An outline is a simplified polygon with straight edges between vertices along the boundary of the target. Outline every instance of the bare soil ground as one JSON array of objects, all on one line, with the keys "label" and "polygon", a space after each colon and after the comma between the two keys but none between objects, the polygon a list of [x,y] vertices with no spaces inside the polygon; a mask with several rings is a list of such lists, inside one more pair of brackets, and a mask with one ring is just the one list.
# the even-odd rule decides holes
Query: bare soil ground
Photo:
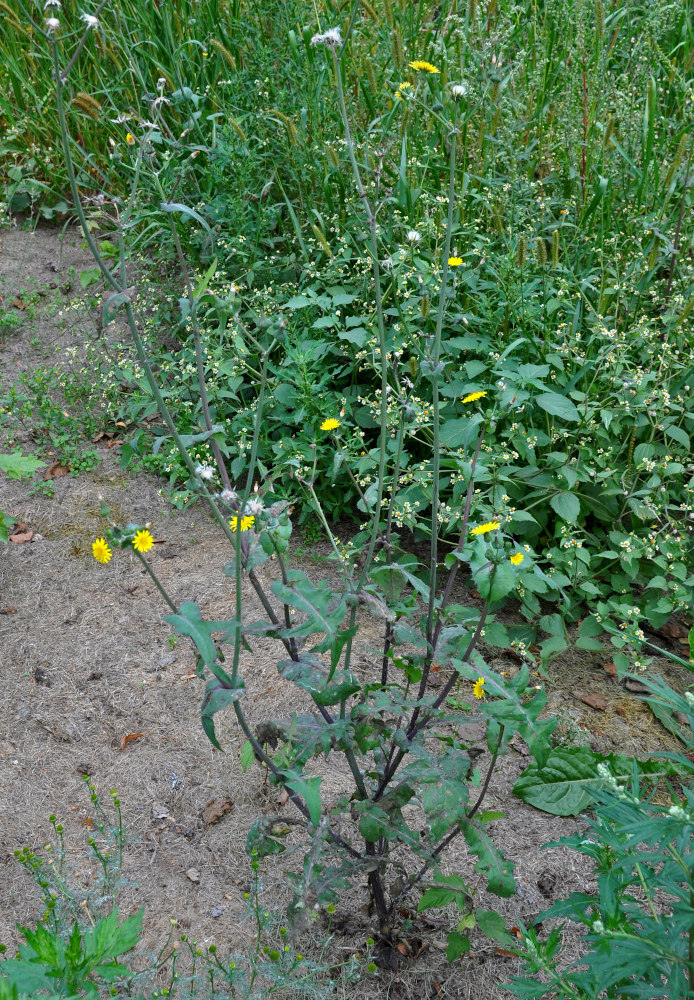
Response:
[{"label": "bare soil ground", "polygon": [[[118,790],[129,836],[120,901],[123,916],[144,904],[147,943],[163,942],[170,930],[170,918],[199,941],[242,952],[254,930],[241,919],[250,871],[244,843],[249,826],[260,813],[287,813],[259,766],[244,772],[238,758],[243,739],[230,712],[216,718],[224,754],[212,749],[200,726],[201,681],[193,676],[194,656],[187,640],[174,641],[161,599],[134,556],[118,550],[107,567],[92,559],[89,543],[104,531],[100,495],[122,521],[154,522],[153,565],[175,601],[196,600],[205,618],[228,618],[234,591],[222,568],[229,557],[226,541],[200,508],[171,512],[154,477],[122,474],[113,451],[99,445],[101,462],[92,473],[55,479],[53,498],[30,492],[29,485],[0,477],[0,507],[38,533],[31,542],[2,546],[0,562],[0,941],[16,942],[15,923],[34,924],[40,911],[39,893],[13,855],[23,845],[39,848],[50,836],[49,814],[55,813],[64,825],[74,878],[88,888],[98,875],[84,848],[91,808],[83,777],[86,773],[106,801],[111,787]],[[464,844],[453,843],[446,866],[478,888],[477,904],[501,910],[511,925],[529,921],[554,898],[593,886],[584,859],[564,849],[540,850],[544,843],[582,828],[582,820],[549,817],[511,797],[511,787],[528,762],[521,752],[509,752],[493,779],[487,805],[506,814],[493,825],[493,839],[515,864],[519,894],[506,901],[486,896]],[[561,715],[563,729],[600,749],[643,754],[672,746],[672,738],[655,724],[646,708],[605,674],[602,658],[574,651],[551,665],[550,711]],[[519,964],[479,936],[471,954],[449,967],[442,950],[445,928],[431,930],[432,944],[419,958],[351,988],[353,996],[495,1000]],[[17,229],[0,231],[0,292],[6,306],[31,277],[43,286],[64,282],[90,262],[74,232],[61,241],[59,232],[47,229],[29,233]],[[275,644],[270,639],[257,641],[241,663],[247,687],[244,707],[253,722],[302,710],[294,688],[277,676]],[[72,346],[76,336],[57,327],[48,311],[12,332],[0,346],[0,374],[5,387],[24,368],[46,361],[40,345]],[[352,900],[334,918],[336,956],[362,949],[370,927]],[[289,898],[282,865],[265,862],[266,905],[278,907]],[[599,713],[571,696],[575,688],[605,694],[608,708]],[[345,787],[345,774],[319,764],[329,799]],[[378,631],[367,622],[357,661],[361,670],[371,670],[370,636]],[[316,578],[327,571],[316,548],[299,563]],[[219,821],[206,824],[203,810],[214,799],[231,805]],[[325,937],[325,925],[317,920],[300,948],[307,953]],[[576,957],[580,939],[567,936],[568,958]],[[262,614],[253,595],[248,594],[248,614]],[[484,772],[487,753],[477,762]]]}]

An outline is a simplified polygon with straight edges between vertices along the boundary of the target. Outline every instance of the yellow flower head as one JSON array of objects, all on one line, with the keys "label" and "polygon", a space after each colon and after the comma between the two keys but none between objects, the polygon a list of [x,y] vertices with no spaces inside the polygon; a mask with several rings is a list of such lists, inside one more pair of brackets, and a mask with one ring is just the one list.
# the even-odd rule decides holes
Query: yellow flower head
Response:
[{"label": "yellow flower head", "polygon": [[413,85],[410,81],[404,81],[400,83],[399,88],[400,91],[411,89]]},{"label": "yellow flower head", "polygon": [[147,529],[142,529],[137,531],[132,543],[136,551],[143,554],[149,551],[154,546],[154,539],[151,533]]},{"label": "yellow flower head", "polygon": [[112,556],[112,552],[105,538],[102,537],[95,540],[92,544],[92,553],[94,558],[100,563],[105,565],[109,562]]},{"label": "yellow flower head", "polygon": [[410,68],[416,71],[425,71],[432,74],[439,74],[440,70],[427,61],[420,60],[416,60],[409,63]]},{"label": "yellow flower head", "polygon": [[523,562],[524,558],[524,554],[522,552],[518,552],[510,557],[510,561],[513,565],[518,566]]},{"label": "yellow flower head", "polygon": [[239,520],[241,533],[248,530],[254,525],[254,515],[246,515],[239,518],[236,516],[231,517],[229,524],[232,531],[235,532],[239,529]]},{"label": "yellow flower head", "polygon": [[485,678],[480,676],[473,686],[473,693],[476,699],[482,699],[484,696],[484,688]]},{"label": "yellow flower head", "polygon": [[132,133],[128,132],[126,135],[126,143],[129,145],[134,145],[136,141],[135,138]]},{"label": "yellow flower head", "polygon": [[326,431],[335,430],[341,426],[341,422],[334,418],[327,418],[320,424],[320,429]]},{"label": "yellow flower head", "polygon": [[487,395],[487,391],[477,391],[467,395],[467,396],[462,399],[462,403],[473,402]]},{"label": "yellow flower head", "polygon": [[448,258],[448,265],[451,267],[457,267],[463,265],[463,259],[457,256],[453,256]]},{"label": "yellow flower head", "polygon": [[497,529],[499,526],[499,521],[492,521],[475,527],[471,530],[473,535],[482,535]]}]

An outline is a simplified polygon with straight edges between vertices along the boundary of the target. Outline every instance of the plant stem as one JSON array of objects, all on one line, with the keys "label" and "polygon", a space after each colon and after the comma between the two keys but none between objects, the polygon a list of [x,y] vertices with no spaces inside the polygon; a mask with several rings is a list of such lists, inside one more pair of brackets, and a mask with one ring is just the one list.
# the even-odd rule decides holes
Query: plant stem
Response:
[{"label": "plant stem", "polygon": [[178,608],[170,598],[153,570],[140,552],[136,550],[133,550],[154,583],[157,589],[174,614],[178,614]]}]

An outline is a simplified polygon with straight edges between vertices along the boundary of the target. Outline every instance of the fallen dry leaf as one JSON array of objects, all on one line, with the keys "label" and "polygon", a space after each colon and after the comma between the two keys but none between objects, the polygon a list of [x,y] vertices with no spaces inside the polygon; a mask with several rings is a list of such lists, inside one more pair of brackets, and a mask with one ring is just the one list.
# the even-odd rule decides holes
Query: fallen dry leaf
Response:
[{"label": "fallen dry leaf", "polygon": [[61,464],[60,462],[53,462],[48,468],[44,470],[43,477],[44,480],[59,478],[68,475],[69,469]]},{"label": "fallen dry leaf", "polygon": [[504,949],[498,946],[496,946],[494,950],[496,954],[500,956],[511,957],[516,957],[514,952]]},{"label": "fallen dry leaf", "polygon": [[24,532],[15,533],[9,536],[9,540],[15,544],[22,544],[30,542],[34,536],[34,531],[28,531]]},{"label": "fallen dry leaf", "polygon": [[649,694],[649,689],[637,680],[633,680],[630,678],[625,678],[624,685],[626,689],[634,693],[645,694]]},{"label": "fallen dry leaf", "polygon": [[617,670],[616,666],[612,661],[607,663],[603,664],[603,669],[608,676],[612,679],[617,679]]},{"label": "fallen dry leaf", "polygon": [[13,614],[17,612],[17,611],[16,607],[12,606],[8,607],[8,608],[0,610],[0,614]]},{"label": "fallen dry leaf", "polygon": [[603,711],[607,708],[607,703],[606,699],[602,694],[586,692],[576,690],[572,692],[573,696],[577,699],[598,711]]},{"label": "fallen dry leaf", "polygon": [[143,737],[144,733],[131,733],[126,735],[121,739],[120,746],[121,751],[125,749],[129,742],[135,741]]},{"label": "fallen dry leaf", "polygon": [[187,878],[192,882],[196,884],[200,882],[200,875],[199,871],[195,868],[189,868],[185,873]]},{"label": "fallen dry leaf", "polygon": [[283,789],[279,796],[278,803],[280,807],[285,806],[289,799],[289,795],[286,789]]},{"label": "fallen dry leaf", "polygon": [[92,817],[87,817],[79,821],[81,825],[85,826],[89,830],[94,830],[94,822]]},{"label": "fallen dry leaf", "polygon": [[672,621],[668,621],[661,627],[660,632],[663,635],[669,638],[675,638],[677,639],[683,637],[685,633],[685,629],[678,622]]},{"label": "fallen dry leaf", "polygon": [[169,812],[167,808],[163,805],[156,803],[152,805],[152,815],[154,819],[164,819],[169,817]]},{"label": "fallen dry leaf", "polygon": [[230,812],[232,808],[232,802],[225,799],[217,798],[209,801],[202,811],[201,816],[206,825],[209,826],[221,820],[223,816]]},{"label": "fallen dry leaf", "polygon": [[19,310],[24,310],[25,306],[24,301],[19,298],[14,298],[12,301],[12,306]]},{"label": "fallen dry leaf", "polygon": [[614,707],[615,714],[616,713],[622,717],[626,717],[627,714],[625,709],[622,706],[616,705]]}]

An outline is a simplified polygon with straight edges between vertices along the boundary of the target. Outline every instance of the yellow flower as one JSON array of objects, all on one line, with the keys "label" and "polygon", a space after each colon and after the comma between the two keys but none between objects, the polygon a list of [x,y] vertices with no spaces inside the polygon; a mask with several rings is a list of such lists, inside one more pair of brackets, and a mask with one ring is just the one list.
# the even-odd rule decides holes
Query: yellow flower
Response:
[{"label": "yellow flower", "polygon": [[413,88],[412,87],[412,83],[408,81],[404,81],[400,83],[399,88],[400,92],[401,91]]},{"label": "yellow flower", "polygon": [[475,527],[471,530],[473,535],[481,535],[497,529],[499,526],[499,521],[492,521]]},{"label": "yellow flower", "polygon": [[482,699],[484,696],[484,686],[485,678],[480,676],[473,686],[473,693],[476,699]]},{"label": "yellow flower", "polygon": [[94,558],[100,563],[105,565],[109,562],[112,556],[112,552],[105,538],[99,538],[92,543],[92,553]]},{"label": "yellow flower", "polygon": [[451,267],[457,267],[463,265],[463,259],[457,256],[453,256],[448,258],[448,265]]},{"label": "yellow flower", "polygon": [[320,426],[320,430],[328,431],[336,429],[341,426],[341,422],[334,418],[326,418]]},{"label": "yellow flower", "polygon": [[420,60],[416,60],[409,63],[410,68],[416,71],[425,71],[434,74],[439,74],[440,70],[427,61]]},{"label": "yellow flower", "polygon": [[466,403],[475,401],[487,395],[487,391],[478,391],[471,393],[462,399],[462,403]]},{"label": "yellow flower", "polygon": [[126,143],[129,145],[134,145],[136,141],[135,138],[132,133],[128,132],[126,135]]},{"label": "yellow flower", "polygon": [[147,529],[142,529],[137,531],[132,543],[136,551],[143,554],[149,551],[154,546],[154,539],[151,533]]},{"label": "yellow flower", "polygon": [[524,558],[524,554],[522,552],[518,552],[510,557],[510,561],[513,565],[518,566],[523,562]]},{"label": "yellow flower", "polygon": [[[241,532],[248,530],[254,525],[254,515],[247,515],[245,516],[241,516],[240,521],[240,528]],[[236,532],[239,525],[239,519],[237,516],[233,516],[229,522],[230,527],[233,532]]]}]

